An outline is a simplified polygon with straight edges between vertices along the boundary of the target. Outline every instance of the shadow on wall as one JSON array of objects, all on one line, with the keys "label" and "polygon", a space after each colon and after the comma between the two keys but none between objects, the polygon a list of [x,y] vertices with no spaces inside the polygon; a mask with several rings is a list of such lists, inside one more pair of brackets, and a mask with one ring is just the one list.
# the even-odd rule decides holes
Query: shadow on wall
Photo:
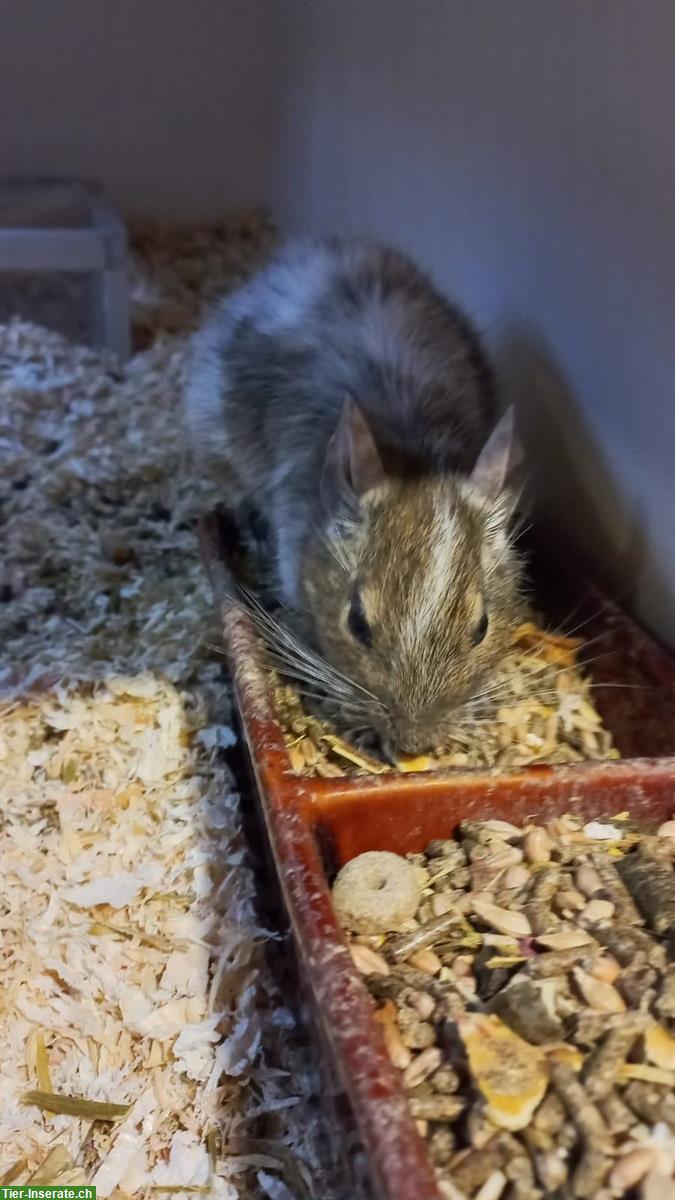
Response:
[{"label": "shadow on wall", "polygon": [[[570,382],[543,339],[526,325],[508,325],[494,351],[506,402],[516,406],[528,464],[528,480],[533,500],[564,545],[570,545],[569,532],[590,573],[622,607],[633,608],[646,562],[648,550],[642,504],[627,497],[591,429]],[[559,496],[565,496],[565,511],[561,513]],[[603,547],[601,558],[596,548]]]}]

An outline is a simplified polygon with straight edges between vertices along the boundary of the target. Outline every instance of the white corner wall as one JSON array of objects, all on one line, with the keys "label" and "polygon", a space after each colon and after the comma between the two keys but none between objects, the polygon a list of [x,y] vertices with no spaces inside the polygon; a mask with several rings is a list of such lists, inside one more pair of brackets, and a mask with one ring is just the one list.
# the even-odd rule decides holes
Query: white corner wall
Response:
[{"label": "white corner wall", "polygon": [[290,227],[371,232],[410,249],[469,310],[499,357],[507,391],[519,401],[527,428],[532,468],[540,493],[629,604],[661,635],[675,643],[675,6],[670,0],[62,0],[0,0],[0,171],[81,174],[101,177],[121,206],[165,216],[201,217],[240,203],[271,203]]}]

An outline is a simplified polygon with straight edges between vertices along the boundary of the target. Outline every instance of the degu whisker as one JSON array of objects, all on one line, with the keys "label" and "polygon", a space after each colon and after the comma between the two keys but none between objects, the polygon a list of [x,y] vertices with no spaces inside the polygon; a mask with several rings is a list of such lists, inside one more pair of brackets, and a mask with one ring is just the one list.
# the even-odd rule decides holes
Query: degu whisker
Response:
[{"label": "degu whisker", "polygon": [[200,638],[198,642],[199,647],[210,651],[223,657],[227,657],[227,653],[223,646],[213,643],[202,638]]},{"label": "degu whisker", "polygon": [[275,619],[263,606],[257,597],[242,585],[239,589],[242,606],[261,633],[267,649],[284,659],[286,672],[292,666],[306,672],[310,677],[309,682],[319,682],[335,694],[343,697],[360,695],[369,701],[369,706],[380,707],[380,703],[372,693],[328,663],[326,659],[303,643],[288,627]]},{"label": "degu whisker", "polygon": [[[585,598],[582,598],[571,611],[567,618],[565,618],[555,627],[553,631],[567,637],[573,637],[578,635],[579,631],[603,616],[603,608],[598,608],[593,611],[575,625],[569,628],[565,628],[566,625],[585,603]],[[608,637],[609,631],[598,636]]]}]

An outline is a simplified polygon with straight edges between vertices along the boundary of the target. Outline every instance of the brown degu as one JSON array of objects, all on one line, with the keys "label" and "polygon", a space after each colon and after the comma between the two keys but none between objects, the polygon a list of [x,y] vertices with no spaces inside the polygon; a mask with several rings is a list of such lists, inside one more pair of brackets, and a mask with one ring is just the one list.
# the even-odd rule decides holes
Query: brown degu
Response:
[{"label": "brown degu", "polygon": [[268,618],[261,625],[285,670],[307,688],[334,698],[354,724],[375,728],[386,742],[412,754],[443,744],[448,732],[485,701],[520,614],[520,564],[511,539],[513,466],[517,458],[512,410],[497,421],[492,372],[470,322],[405,255],[370,241],[324,239],[287,244],[249,283],[219,303],[194,338],[186,387],[186,419],[201,469],[212,469],[229,506],[255,508],[269,529],[278,591],[284,605],[302,616],[303,639]]}]

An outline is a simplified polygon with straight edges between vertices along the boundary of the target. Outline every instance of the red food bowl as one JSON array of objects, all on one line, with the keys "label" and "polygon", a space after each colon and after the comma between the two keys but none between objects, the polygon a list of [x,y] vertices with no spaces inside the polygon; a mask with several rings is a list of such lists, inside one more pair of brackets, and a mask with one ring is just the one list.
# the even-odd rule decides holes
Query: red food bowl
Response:
[{"label": "red food bowl", "polygon": [[216,517],[202,522],[202,543],[217,599],[241,724],[282,894],[292,929],[301,978],[313,1001],[314,1031],[328,1061],[323,1064],[334,1109],[344,1127],[352,1129],[363,1153],[351,1178],[352,1194],[386,1200],[442,1200],[424,1146],[409,1112],[396,1069],[390,1064],[369,993],[354,966],[331,902],[329,884],[340,865],[365,850],[422,851],[431,839],[450,837],[461,820],[499,817],[520,823],[534,816],[541,821],[570,810],[587,818],[629,810],[632,818],[651,823],[663,821],[675,810],[675,660],[591,584],[567,568],[563,574],[540,556],[532,573],[540,605],[553,621],[576,607],[576,620],[591,643],[602,639],[603,654],[593,664],[596,703],[623,759],[558,766],[535,765],[506,771],[494,769],[456,770],[332,779],[299,777],[293,773],[268,686],[261,647],[250,620],[225,600],[218,579],[222,556],[228,552]]}]

